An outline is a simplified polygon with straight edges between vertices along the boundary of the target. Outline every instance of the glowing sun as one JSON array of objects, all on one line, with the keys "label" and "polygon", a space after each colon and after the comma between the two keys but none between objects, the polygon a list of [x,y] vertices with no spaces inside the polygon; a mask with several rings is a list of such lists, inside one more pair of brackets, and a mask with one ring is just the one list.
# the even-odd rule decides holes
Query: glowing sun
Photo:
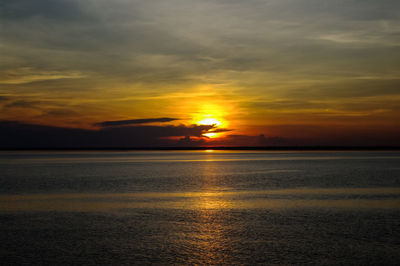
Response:
[{"label": "glowing sun", "polygon": [[202,125],[212,125],[219,126],[223,124],[218,120],[214,118],[206,118],[202,120],[197,122],[197,124]]},{"label": "glowing sun", "polygon": [[[223,124],[222,123],[222,122],[214,118],[206,118],[197,122],[198,125],[215,125],[213,126],[217,127]],[[211,138],[215,137],[219,134],[218,133],[210,132],[208,133],[204,133],[203,135],[208,137]]]}]

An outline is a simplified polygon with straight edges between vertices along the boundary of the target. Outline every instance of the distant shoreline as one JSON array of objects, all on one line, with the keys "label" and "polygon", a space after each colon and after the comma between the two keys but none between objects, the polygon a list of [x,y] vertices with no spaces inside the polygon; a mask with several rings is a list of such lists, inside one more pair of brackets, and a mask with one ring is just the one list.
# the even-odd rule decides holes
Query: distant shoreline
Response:
[{"label": "distant shoreline", "polygon": [[387,151],[400,151],[400,147],[396,146],[392,147],[388,146],[295,146],[273,147],[254,147],[250,146],[234,147],[210,147],[207,146],[203,147],[79,147],[75,148],[69,147],[50,147],[42,148],[44,147],[22,148],[1,148],[0,146],[0,151],[166,151],[207,150],[233,150],[266,151],[337,151],[380,151],[378,150]]}]

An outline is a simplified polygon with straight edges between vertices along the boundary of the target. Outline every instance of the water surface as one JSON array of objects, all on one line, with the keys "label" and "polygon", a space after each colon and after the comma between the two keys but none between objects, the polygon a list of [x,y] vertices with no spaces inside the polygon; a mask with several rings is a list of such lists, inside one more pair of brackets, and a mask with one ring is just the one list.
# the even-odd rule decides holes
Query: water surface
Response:
[{"label": "water surface", "polygon": [[400,263],[400,213],[400,152],[330,152],[212,151],[195,151],[89,152],[0,152],[0,206],[1,254],[7,264],[87,264],[91,265],[130,264],[242,264],[247,265],[262,264],[375,265],[380,264],[395,265]]}]

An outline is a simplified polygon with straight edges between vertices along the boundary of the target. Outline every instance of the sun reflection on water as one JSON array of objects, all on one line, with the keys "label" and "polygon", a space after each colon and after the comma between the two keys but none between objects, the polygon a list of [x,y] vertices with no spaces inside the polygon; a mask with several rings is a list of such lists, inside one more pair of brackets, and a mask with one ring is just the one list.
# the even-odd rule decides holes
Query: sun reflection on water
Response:
[{"label": "sun reflection on water", "polygon": [[194,241],[195,258],[198,260],[192,262],[195,264],[200,264],[211,265],[209,264],[227,265],[232,263],[231,259],[232,259],[227,251],[231,249],[231,241],[227,230],[229,221],[229,210],[232,206],[232,204],[227,197],[224,197],[220,190],[218,178],[213,174],[214,170],[213,169],[218,166],[210,160],[203,166],[202,171],[203,185],[201,189],[202,190],[192,203],[197,212],[196,220],[193,223],[194,229],[192,237]]}]

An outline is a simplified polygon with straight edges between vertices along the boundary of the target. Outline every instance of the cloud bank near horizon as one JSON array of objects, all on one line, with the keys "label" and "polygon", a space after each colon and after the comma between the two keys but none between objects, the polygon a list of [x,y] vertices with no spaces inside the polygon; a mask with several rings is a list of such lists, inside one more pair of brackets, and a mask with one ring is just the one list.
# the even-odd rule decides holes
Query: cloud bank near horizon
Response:
[{"label": "cloud bank near horizon", "polygon": [[0,148],[77,148],[85,148],[138,147],[159,147],[178,144],[177,140],[171,140],[170,137],[176,137],[187,136],[201,138],[203,134],[214,129],[214,125],[195,125],[187,126],[181,125],[177,126],[169,125],[164,126],[150,125],[139,125],[131,126],[127,125],[119,127],[107,127],[96,130],[57,127],[29,124],[25,124],[14,121],[0,121]]},{"label": "cloud bank near horizon", "polygon": [[[238,147],[243,146],[266,147],[305,146],[377,146],[377,142],[380,146],[400,146],[398,138],[399,131],[394,132],[386,129],[377,130],[374,134],[366,134],[361,130],[357,132],[348,132],[338,129],[332,131],[332,128],[316,127],[307,130],[318,131],[320,135],[318,138],[310,139],[305,136],[288,135],[284,137],[271,137],[262,135],[248,135],[228,134],[222,138],[210,139],[202,135],[208,132],[226,132],[230,129],[217,129],[212,125],[203,125],[179,126],[167,125],[163,126],[145,125],[107,127],[96,130],[55,127],[20,123],[15,121],[0,121],[0,149],[64,148],[127,148],[150,147],[188,147],[211,146]],[[287,126],[287,132],[297,131],[296,127]],[[283,129],[274,129],[281,133]],[[269,130],[274,131],[273,126]],[[359,141],[354,141],[355,137]]]}]

